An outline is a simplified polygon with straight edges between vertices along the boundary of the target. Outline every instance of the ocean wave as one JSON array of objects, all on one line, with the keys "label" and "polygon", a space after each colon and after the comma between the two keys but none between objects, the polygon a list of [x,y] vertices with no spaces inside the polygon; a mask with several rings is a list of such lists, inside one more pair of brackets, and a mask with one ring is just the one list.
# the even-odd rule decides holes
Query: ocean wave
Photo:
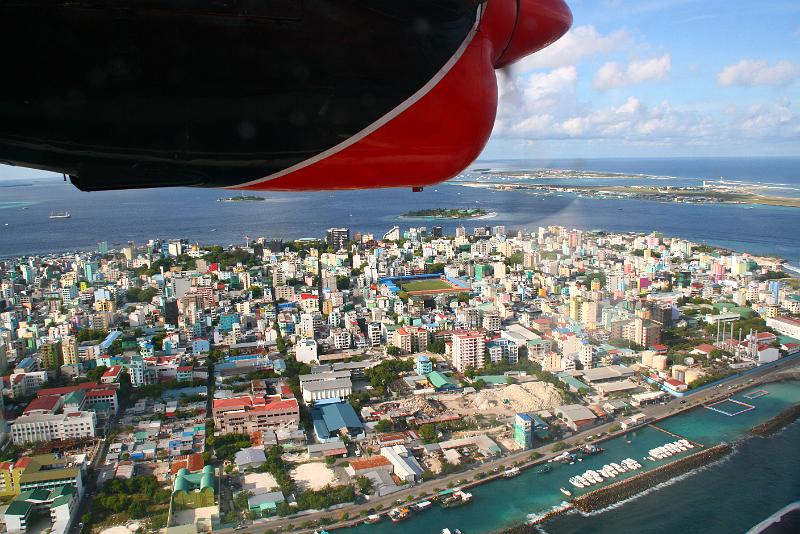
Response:
[{"label": "ocean wave", "polygon": [[570,503],[566,501],[562,501],[558,504],[553,506],[548,509],[539,512],[527,514],[526,519],[526,524],[532,525],[533,524],[547,515],[551,513],[556,512],[563,510],[570,509],[569,513],[574,513],[574,511],[571,507]]}]

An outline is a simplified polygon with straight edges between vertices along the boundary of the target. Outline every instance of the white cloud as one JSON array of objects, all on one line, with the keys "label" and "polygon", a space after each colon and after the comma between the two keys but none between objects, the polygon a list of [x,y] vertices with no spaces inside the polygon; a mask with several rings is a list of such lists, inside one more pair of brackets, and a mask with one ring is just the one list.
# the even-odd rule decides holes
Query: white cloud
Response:
[{"label": "white cloud", "polygon": [[725,67],[717,74],[717,82],[724,86],[748,86],[769,85],[778,86],[790,84],[800,77],[800,66],[786,60],[778,61],[774,66],[770,66],[768,61],[762,60],[744,59],[739,62]]},{"label": "white cloud", "polygon": [[537,68],[554,68],[576,64],[585,57],[608,54],[631,44],[633,40],[629,32],[625,29],[621,29],[606,35],[601,35],[593,25],[576,26],[560,39],[540,52],[528,56],[517,63],[516,67],[522,71],[528,71]]},{"label": "white cloud", "polygon": [[651,80],[661,80],[665,78],[671,69],[671,57],[668,53],[659,57],[655,57],[642,60],[633,60],[624,69],[616,62],[605,63],[597,72],[593,84],[596,89],[605,90],[639,84]]}]

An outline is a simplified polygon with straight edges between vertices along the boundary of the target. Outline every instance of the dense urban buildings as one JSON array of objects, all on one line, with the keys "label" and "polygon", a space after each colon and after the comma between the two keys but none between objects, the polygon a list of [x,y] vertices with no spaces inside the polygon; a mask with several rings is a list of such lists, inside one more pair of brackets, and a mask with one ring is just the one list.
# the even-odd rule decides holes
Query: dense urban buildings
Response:
[{"label": "dense urban buildings", "polygon": [[[15,454],[0,465],[0,493],[12,499],[5,526],[23,532],[47,506],[56,532],[73,524],[87,476],[82,465],[96,455],[103,478],[139,481],[152,472],[174,510],[219,505],[219,514],[253,518],[290,513],[287,502],[296,502],[284,477],[302,481],[309,471],[328,484],[335,478],[327,463],[345,456],[351,486],[365,477],[376,495],[387,495],[445,472],[448,465],[467,470],[487,459],[529,449],[617,420],[627,429],[645,422],[647,406],[754,367],[770,364],[800,351],[800,285],[781,271],[781,260],[722,250],[666,236],[581,231],[552,226],[525,233],[498,227],[459,228],[454,237],[423,227],[390,229],[383,237],[332,227],[323,238],[287,242],[255,239],[227,248],[175,239],[127,245],[114,251],[102,242],[97,251],[0,260],[0,360],[5,408],[0,437]],[[251,493],[233,508],[216,498],[221,471]],[[263,472],[282,466],[283,487],[262,484]],[[300,464],[290,469],[280,462],[284,454]],[[47,492],[31,497],[34,480]]]}]

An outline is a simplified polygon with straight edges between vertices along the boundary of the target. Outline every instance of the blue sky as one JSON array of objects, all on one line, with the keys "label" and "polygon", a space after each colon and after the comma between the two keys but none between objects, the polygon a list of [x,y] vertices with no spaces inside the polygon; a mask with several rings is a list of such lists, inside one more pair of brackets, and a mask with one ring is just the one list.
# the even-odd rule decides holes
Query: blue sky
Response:
[{"label": "blue sky", "polygon": [[557,43],[515,65],[511,76],[500,80],[501,101],[494,133],[480,159],[585,157],[800,155],[800,0],[567,0],[575,15],[572,30]]}]

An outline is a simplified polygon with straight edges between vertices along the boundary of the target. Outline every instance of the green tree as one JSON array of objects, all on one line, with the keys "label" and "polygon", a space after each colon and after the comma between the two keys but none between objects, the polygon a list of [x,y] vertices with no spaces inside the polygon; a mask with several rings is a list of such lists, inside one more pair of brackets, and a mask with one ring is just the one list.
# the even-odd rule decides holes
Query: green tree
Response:
[{"label": "green tree", "polygon": [[422,438],[427,444],[434,443],[438,441],[438,433],[434,424],[423,424],[419,429],[419,434]]},{"label": "green tree", "polygon": [[379,432],[389,432],[393,430],[393,425],[390,419],[382,419],[375,424],[375,430]]}]

